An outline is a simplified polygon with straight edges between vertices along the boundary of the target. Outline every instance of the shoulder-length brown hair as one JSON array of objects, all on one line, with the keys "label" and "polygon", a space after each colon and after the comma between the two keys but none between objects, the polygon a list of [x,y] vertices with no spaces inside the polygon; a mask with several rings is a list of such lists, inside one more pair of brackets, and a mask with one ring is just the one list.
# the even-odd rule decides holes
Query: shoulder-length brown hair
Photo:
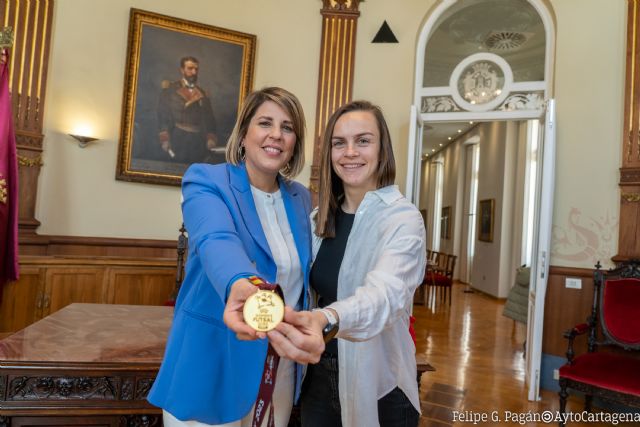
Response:
[{"label": "shoulder-length brown hair", "polygon": [[246,97],[226,146],[226,161],[234,165],[241,163],[244,159],[244,149],[241,143],[247,133],[250,122],[259,107],[266,101],[272,101],[285,111],[291,118],[296,140],[292,157],[280,172],[285,178],[290,179],[298,175],[304,166],[304,151],[305,131],[306,127],[304,113],[298,98],[287,90],[277,87],[267,87],[251,93]]},{"label": "shoulder-length brown hair", "polygon": [[377,188],[385,187],[394,183],[396,169],[390,134],[387,124],[380,107],[364,100],[351,102],[342,106],[333,113],[327,123],[322,139],[320,173],[318,212],[314,219],[316,227],[315,234],[320,237],[327,238],[335,237],[335,215],[344,195],[343,182],[333,170],[331,159],[332,138],[336,122],[343,115],[350,112],[359,111],[371,112],[376,119],[380,136],[380,143],[379,162],[377,172]]}]

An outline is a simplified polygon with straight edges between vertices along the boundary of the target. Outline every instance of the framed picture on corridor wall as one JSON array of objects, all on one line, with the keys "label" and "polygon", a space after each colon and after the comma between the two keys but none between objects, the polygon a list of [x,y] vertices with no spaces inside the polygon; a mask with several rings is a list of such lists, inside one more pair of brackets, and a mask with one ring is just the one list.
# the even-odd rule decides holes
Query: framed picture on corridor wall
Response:
[{"label": "framed picture on corridor wall", "polygon": [[184,172],[190,164],[195,162],[220,163],[225,161],[226,142],[233,128],[241,102],[252,88],[256,40],[257,36],[131,8],[130,17],[128,47],[126,61],[122,116],[116,179],[158,184],[179,185]]},{"label": "framed picture on corridor wall", "polygon": [[478,240],[488,242],[493,242],[494,214],[494,199],[479,200],[478,219]]}]

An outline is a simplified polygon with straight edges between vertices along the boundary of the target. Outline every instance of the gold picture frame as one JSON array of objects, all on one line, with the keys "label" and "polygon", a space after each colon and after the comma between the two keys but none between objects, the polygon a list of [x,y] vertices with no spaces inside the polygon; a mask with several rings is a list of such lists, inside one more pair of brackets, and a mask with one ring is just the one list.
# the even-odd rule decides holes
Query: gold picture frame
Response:
[{"label": "gold picture frame", "polygon": [[[116,179],[154,184],[179,185],[186,168],[193,162],[224,163],[225,144],[233,128],[242,100],[252,90],[256,42],[257,36],[132,8],[130,12],[129,33]],[[188,82],[184,72],[189,61],[197,64],[196,79]],[[189,112],[177,115],[178,106],[183,109],[192,108]]]},{"label": "gold picture frame", "polygon": [[478,219],[478,240],[486,242],[493,242],[494,220],[494,210],[495,200],[492,199],[479,200]]}]

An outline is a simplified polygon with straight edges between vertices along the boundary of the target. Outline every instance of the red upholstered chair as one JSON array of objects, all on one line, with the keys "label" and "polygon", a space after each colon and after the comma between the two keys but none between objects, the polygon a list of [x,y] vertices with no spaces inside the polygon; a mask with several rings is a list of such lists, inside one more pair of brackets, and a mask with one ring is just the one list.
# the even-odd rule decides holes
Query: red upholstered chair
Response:
[{"label": "red upholstered chair", "polygon": [[434,303],[437,298],[437,295],[440,294],[440,300],[444,301],[448,298],[449,305],[451,305],[451,293],[453,281],[453,274],[457,258],[457,256],[443,253],[436,252],[435,258],[431,265],[427,264],[427,269],[423,283],[427,286],[428,299],[434,298]]},{"label": "red upholstered chair", "polygon": [[[594,276],[594,295],[591,315],[587,318],[587,323],[579,324],[564,334],[569,341],[567,356],[568,362],[559,369],[560,393],[560,411],[564,413],[569,388],[585,393],[585,410],[590,411],[593,396],[606,400],[613,401],[629,406],[640,407],[640,260],[624,262],[620,267],[604,272],[598,262]],[[575,338],[586,333],[588,337],[588,349],[586,353],[575,356],[573,346]],[[619,351],[606,351],[609,347],[616,347]]]}]

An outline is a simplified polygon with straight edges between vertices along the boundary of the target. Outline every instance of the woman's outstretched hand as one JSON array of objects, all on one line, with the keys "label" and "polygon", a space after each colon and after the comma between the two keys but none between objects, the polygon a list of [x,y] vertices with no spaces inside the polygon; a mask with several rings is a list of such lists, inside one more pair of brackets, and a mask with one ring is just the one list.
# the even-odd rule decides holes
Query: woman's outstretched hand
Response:
[{"label": "woman's outstretched hand", "polygon": [[270,342],[279,355],[297,362],[305,364],[318,362],[325,348],[322,330],[327,322],[326,318],[322,313],[318,312],[303,311],[297,312],[290,307],[288,305],[285,309],[284,320],[273,330],[267,333]]},{"label": "woman's outstretched hand", "polygon": [[248,297],[258,291],[258,287],[254,285],[246,279],[242,278],[237,280],[232,284],[223,315],[223,320],[227,327],[236,333],[237,338],[241,340],[253,340],[266,337],[265,332],[259,332],[245,323],[243,316],[243,310],[244,304]]}]

